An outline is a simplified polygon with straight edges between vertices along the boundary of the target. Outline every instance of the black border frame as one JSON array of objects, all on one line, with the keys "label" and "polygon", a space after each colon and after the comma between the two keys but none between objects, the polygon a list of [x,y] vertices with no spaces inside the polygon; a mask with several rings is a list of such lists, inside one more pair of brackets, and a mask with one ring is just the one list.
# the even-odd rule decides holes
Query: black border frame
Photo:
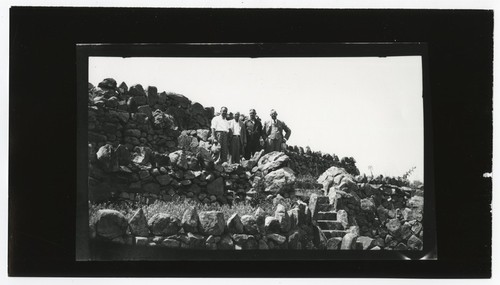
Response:
[{"label": "black border frame", "polygon": [[[9,276],[126,276],[327,277],[451,277],[491,277],[491,180],[482,177],[484,172],[491,172],[492,140],[493,11],[484,10],[418,10],[212,9],[62,8],[12,7],[10,13],[10,40],[9,220]],[[260,261],[256,263],[247,261],[173,262],[75,262],[75,211],[76,151],[77,133],[75,128],[77,103],[74,95],[76,88],[76,43],[116,43],[189,43],[246,42],[269,43],[396,42],[424,42],[428,46],[430,98],[434,157],[436,220],[439,259],[434,261],[372,261],[368,260],[318,261]]]}]

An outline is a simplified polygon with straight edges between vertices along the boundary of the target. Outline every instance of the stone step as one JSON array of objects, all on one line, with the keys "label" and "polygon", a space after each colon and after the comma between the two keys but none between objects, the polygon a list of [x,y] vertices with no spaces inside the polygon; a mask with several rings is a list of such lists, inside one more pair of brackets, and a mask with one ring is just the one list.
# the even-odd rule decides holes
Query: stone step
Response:
[{"label": "stone step", "polygon": [[344,228],[341,222],[334,220],[317,220],[317,225],[323,230],[344,230]]},{"label": "stone step", "polygon": [[322,232],[325,236],[327,239],[335,237],[344,237],[347,233],[349,231],[345,230],[322,230]]},{"label": "stone step", "polygon": [[337,220],[337,212],[333,211],[321,211],[317,212],[316,217],[315,215],[316,220]]},{"label": "stone step", "polygon": [[328,204],[319,204],[315,207],[317,207],[317,211],[322,211],[324,212],[329,211],[333,211],[335,210],[335,206],[332,204],[326,203]]}]

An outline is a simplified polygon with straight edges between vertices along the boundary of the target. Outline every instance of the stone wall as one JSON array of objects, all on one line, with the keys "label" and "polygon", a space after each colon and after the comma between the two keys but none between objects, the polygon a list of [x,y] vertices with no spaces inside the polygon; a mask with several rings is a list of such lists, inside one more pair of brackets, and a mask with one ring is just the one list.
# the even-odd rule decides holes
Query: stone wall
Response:
[{"label": "stone wall", "polygon": [[277,205],[274,216],[268,216],[260,207],[253,213],[241,216],[235,213],[226,220],[222,212],[214,211],[197,212],[195,208],[187,208],[182,217],[176,217],[166,213],[158,213],[147,219],[142,209],[138,209],[128,222],[120,212],[106,209],[98,211],[96,222],[91,228],[91,238],[99,240],[139,246],[157,246],[169,248],[238,250],[267,249],[308,249],[325,248],[326,244],[319,240],[314,239],[314,225],[310,219],[311,215],[306,204],[300,202],[291,209],[287,209],[281,204]]},{"label": "stone wall", "polygon": [[163,212],[154,213],[147,219],[143,209],[139,208],[128,221],[123,214],[116,210],[104,209],[97,212],[95,221],[91,226],[91,238],[101,242],[111,242],[133,246],[163,247],[177,249],[240,250],[292,249],[297,250],[422,250],[422,240],[414,232],[422,233],[421,225],[414,224],[408,229],[404,230],[404,225],[399,227],[394,220],[388,220],[387,227],[391,235],[387,234],[385,239],[361,234],[360,227],[351,225],[349,221],[353,220],[346,211],[333,209],[327,196],[312,195],[308,205],[299,200],[287,209],[277,198],[275,214],[270,216],[259,207],[255,212],[239,216],[236,212],[226,219],[221,211],[203,211],[198,213],[194,207],[188,207],[180,218],[169,213]]},{"label": "stone wall", "polygon": [[317,181],[324,185],[324,190],[328,195],[330,201],[338,211],[345,211],[348,215],[348,224],[359,227],[359,235],[381,247],[388,249],[403,250],[410,248],[416,248],[421,249],[423,237],[423,189],[415,189],[388,184],[380,184],[358,183],[354,177],[341,168],[331,167]]},{"label": "stone wall", "polygon": [[[344,228],[338,229],[328,247],[334,249],[344,235],[349,235],[355,242],[358,236],[372,247],[391,249],[420,248],[423,234],[422,225],[423,205],[422,190],[388,184],[363,183],[351,174],[357,175],[353,158],[339,160],[336,156],[326,155],[297,147],[290,147],[284,152],[258,153],[250,159],[239,164],[214,164],[214,158],[219,151],[210,138],[209,122],[213,116],[213,108],[205,108],[181,95],[170,93],[158,93],[156,87],[147,87],[145,91],[140,84],[129,87],[124,83],[117,87],[114,80],[106,79],[96,87],[89,85],[88,121],[89,183],[89,200],[98,202],[119,199],[152,203],[157,200],[171,201],[180,197],[203,203],[230,204],[244,200],[258,206],[259,200],[277,197],[294,198],[296,188],[316,188],[318,184],[323,186],[324,194],[328,194],[330,205],[348,217],[347,221],[322,221],[322,225],[337,227],[342,224]],[[319,177],[317,183],[304,186],[296,179],[299,175],[304,176]],[[254,238],[257,245],[265,236],[261,233]],[[281,232],[287,241],[290,236],[289,232]],[[315,229],[315,221],[304,225]],[[312,246],[306,242],[301,245],[306,249]],[[329,234],[333,229],[318,229]],[[237,235],[249,235],[245,231]],[[242,236],[237,238],[252,239]],[[344,167],[343,161],[349,164]],[[239,243],[232,237],[233,242]]]},{"label": "stone wall", "polygon": [[95,87],[89,83],[88,120],[89,166],[89,200],[94,201],[105,201],[111,198],[120,198],[133,200],[146,199],[151,202],[157,199],[168,201],[181,197],[189,198],[206,203],[231,203],[235,201],[251,200],[263,193],[270,195],[281,194],[285,197],[293,196],[293,185],[298,175],[317,176],[336,162],[333,157],[312,152],[308,149],[290,147],[285,153],[268,156],[260,163],[262,152],[240,165],[214,165],[213,160],[219,150],[212,142],[209,125],[214,113],[212,108],[206,108],[198,103],[193,103],[183,95],[163,92],[159,93],[155,87],[143,88],[139,83],[128,88],[124,82],[118,86],[113,79],[105,79]]}]

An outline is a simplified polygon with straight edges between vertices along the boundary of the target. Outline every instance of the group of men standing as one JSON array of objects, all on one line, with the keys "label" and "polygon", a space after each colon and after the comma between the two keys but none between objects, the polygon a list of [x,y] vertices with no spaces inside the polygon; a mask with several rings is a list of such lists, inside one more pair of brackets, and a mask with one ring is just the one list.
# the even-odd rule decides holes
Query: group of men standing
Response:
[{"label": "group of men standing", "polygon": [[214,117],[211,123],[212,137],[214,141],[220,145],[219,157],[217,162],[222,163],[229,160],[232,163],[239,163],[242,156],[247,160],[264,147],[266,153],[274,151],[283,151],[282,145],[290,138],[291,131],[285,123],[277,119],[277,112],[273,109],[270,114],[271,119],[265,122],[263,126],[254,109],[250,109],[248,118],[238,112],[234,113],[234,118],[229,119],[228,114],[228,108],[222,107],[219,115]]}]

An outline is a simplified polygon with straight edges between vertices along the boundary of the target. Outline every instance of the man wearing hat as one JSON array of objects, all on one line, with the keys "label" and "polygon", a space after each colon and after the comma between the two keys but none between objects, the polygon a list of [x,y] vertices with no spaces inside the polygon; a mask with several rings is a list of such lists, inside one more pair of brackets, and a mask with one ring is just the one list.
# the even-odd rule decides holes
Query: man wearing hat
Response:
[{"label": "man wearing hat", "polygon": [[[277,119],[277,113],[273,108],[270,112],[271,120],[265,122],[264,127],[264,135],[266,138],[266,153],[274,151],[283,151],[282,147],[282,143],[285,143],[289,138],[291,134],[291,131],[284,122]],[[283,137],[283,130],[286,133]]]}]

